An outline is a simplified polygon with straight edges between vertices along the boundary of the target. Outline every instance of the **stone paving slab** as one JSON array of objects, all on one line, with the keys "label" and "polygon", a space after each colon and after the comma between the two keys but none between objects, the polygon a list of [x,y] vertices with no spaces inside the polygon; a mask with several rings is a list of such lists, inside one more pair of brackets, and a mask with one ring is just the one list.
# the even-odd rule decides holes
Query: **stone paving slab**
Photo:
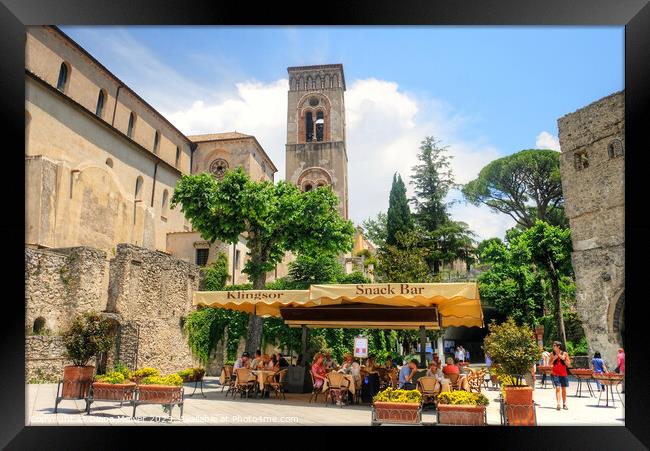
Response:
[{"label": "stone paving slab", "polygon": [[[206,378],[204,385],[205,399],[198,390],[192,398],[187,395],[193,391],[193,385],[186,385],[183,418],[179,419],[180,409],[174,406],[171,421],[160,405],[139,405],[136,412],[136,420],[131,419],[133,409],[131,405],[98,401],[92,404],[90,416],[85,413],[85,400],[64,400],[59,404],[58,413],[54,415],[54,406],[57,384],[31,384],[27,385],[26,420],[27,425],[156,425],[164,424],[181,425],[370,425],[371,409],[368,405],[349,405],[342,407],[324,404],[324,396],[320,396],[317,402],[309,403],[309,394],[286,394],[286,399],[277,399],[272,395],[270,399],[252,399],[226,397],[217,382],[217,378]],[[624,426],[624,408],[617,395],[614,408],[611,399],[609,407],[597,407],[598,399],[584,394],[581,398],[574,397],[576,385],[572,382],[567,392],[567,405],[569,410],[556,411],[554,388],[549,386],[545,389],[536,388],[533,395],[537,404],[536,411],[538,425],[615,425]],[[500,425],[498,390],[483,390],[490,402],[487,408],[487,420],[489,425]],[[437,421],[435,411],[426,409],[422,416],[424,423],[433,424]],[[601,406],[606,402],[603,395]]]}]

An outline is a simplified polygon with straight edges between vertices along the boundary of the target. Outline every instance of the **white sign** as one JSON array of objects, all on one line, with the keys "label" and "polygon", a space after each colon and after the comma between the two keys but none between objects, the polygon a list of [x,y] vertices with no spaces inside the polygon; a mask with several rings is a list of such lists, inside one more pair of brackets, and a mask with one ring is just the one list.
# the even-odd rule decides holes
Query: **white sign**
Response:
[{"label": "white sign", "polygon": [[367,337],[356,337],[354,343],[354,357],[367,358],[368,354],[368,341]]}]

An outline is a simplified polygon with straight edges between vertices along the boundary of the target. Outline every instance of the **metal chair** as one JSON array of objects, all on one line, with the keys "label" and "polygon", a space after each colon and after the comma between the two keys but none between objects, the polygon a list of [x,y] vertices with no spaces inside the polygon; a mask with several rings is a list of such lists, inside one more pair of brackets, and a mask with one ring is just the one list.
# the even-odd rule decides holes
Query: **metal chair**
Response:
[{"label": "metal chair", "polygon": [[227,386],[229,392],[234,384],[233,371],[233,365],[224,365],[221,372],[220,383],[222,387],[222,394],[224,390]]}]

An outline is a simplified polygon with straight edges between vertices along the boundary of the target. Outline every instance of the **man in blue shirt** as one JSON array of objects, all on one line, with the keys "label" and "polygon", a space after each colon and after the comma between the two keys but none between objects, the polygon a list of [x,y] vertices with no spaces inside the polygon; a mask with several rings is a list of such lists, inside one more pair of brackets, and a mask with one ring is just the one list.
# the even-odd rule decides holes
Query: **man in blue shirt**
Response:
[{"label": "man in blue shirt", "polygon": [[409,363],[405,365],[400,369],[398,383],[399,381],[399,389],[415,389],[415,383],[411,381],[417,370],[418,361],[416,359],[412,359]]}]

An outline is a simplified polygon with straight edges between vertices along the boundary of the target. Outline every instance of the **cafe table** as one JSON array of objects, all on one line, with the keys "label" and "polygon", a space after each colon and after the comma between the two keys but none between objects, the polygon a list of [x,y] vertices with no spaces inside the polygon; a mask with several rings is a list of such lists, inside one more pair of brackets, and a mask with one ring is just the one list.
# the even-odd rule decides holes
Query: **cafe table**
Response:
[{"label": "cafe table", "polygon": [[[354,379],[352,375],[344,374],[343,373],[344,378],[348,380],[349,381],[349,385],[348,389],[351,395],[354,397],[356,389],[355,383]],[[326,378],[325,380],[322,389],[323,393],[327,390],[329,382]]]},{"label": "cafe table", "polygon": [[263,392],[264,388],[267,378],[271,375],[276,374],[276,372],[272,370],[252,370],[251,372],[255,377],[259,388],[259,392]]}]

